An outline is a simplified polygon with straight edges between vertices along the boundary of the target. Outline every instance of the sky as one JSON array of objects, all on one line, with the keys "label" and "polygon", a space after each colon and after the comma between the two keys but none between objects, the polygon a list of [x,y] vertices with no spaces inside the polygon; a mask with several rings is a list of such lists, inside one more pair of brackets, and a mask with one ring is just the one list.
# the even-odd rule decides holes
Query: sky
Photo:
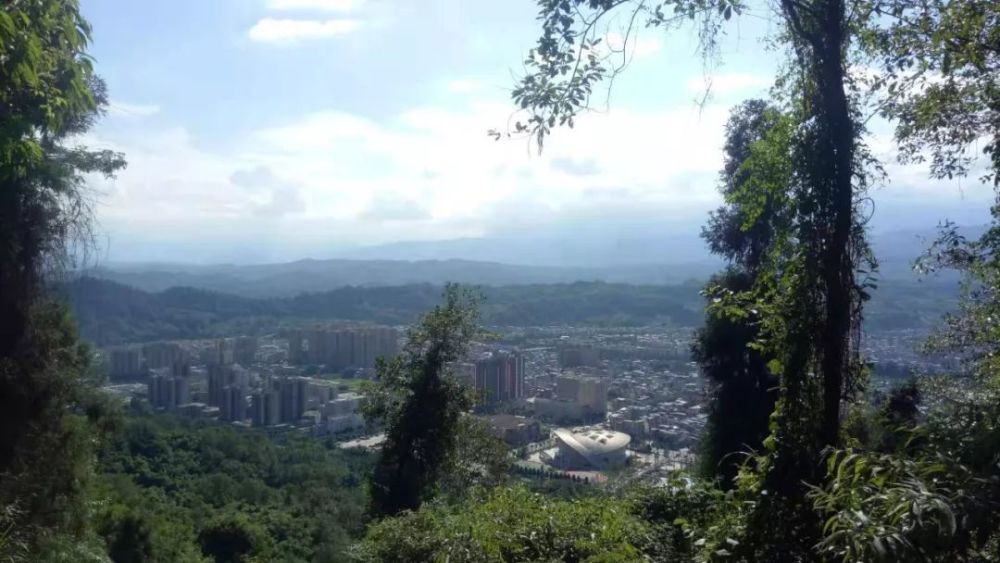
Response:
[{"label": "sky", "polygon": [[[333,257],[359,247],[396,242],[481,237],[586,236],[634,238],[643,234],[695,233],[719,200],[716,185],[728,108],[747,98],[766,96],[782,56],[765,48],[764,40],[775,27],[766,11],[739,18],[726,30],[717,59],[705,60],[698,51],[695,31],[642,29],[626,47],[631,63],[610,90],[600,90],[592,111],[579,118],[574,129],[555,131],[541,155],[524,139],[492,140],[487,131],[507,128],[514,111],[509,94],[539,31],[533,1],[389,0],[81,0],[83,11],[94,27],[91,53],[111,95],[107,116],[83,139],[89,146],[123,151],[130,165],[113,180],[93,179],[103,260],[259,263]],[[895,164],[890,124],[874,121],[869,142],[893,180],[873,191],[875,229],[926,229],[947,218],[963,224],[985,223],[991,191],[973,181],[929,182],[923,168]],[[622,44],[623,21],[611,20],[602,31],[610,44]]]}]

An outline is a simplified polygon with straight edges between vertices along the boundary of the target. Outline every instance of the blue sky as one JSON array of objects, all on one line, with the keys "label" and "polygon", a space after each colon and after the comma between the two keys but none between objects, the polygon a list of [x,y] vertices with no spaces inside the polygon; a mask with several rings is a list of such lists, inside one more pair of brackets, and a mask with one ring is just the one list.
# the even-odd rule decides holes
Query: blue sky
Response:
[{"label": "blue sky", "polygon": [[[643,30],[630,46],[631,65],[615,84],[608,107],[580,119],[575,130],[556,133],[539,156],[522,140],[493,142],[486,130],[504,126],[513,111],[508,92],[537,33],[536,10],[531,1],[391,0],[82,0],[82,9],[94,27],[92,52],[113,100],[107,116],[87,138],[88,144],[125,151],[130,167],[113,182],[95,181],[106,260],[141,260],[258,262],[330,257],[352,247],[397,241],[581,231],[631,237],[638,231],[692,232],[719,201],[714,188],[727,109],[746,97],[766,95],[781,56],[763,48],[760,40],[775,28],[764,11],[734,23],[721,47],[721,63],[705,64],[692,31]],[[876,123],[870,143],[888,163],[894,182],[876,192],[878,228],[921,228],[945,218],[982,223],[990,191],[971,182],[928,182],[922,169],[895,165],[888,125]],[[611,42],[620,42],[621,22],[610,21],[604,31]],[[702,107],[695,103],[710,82],[711,97]]]}]

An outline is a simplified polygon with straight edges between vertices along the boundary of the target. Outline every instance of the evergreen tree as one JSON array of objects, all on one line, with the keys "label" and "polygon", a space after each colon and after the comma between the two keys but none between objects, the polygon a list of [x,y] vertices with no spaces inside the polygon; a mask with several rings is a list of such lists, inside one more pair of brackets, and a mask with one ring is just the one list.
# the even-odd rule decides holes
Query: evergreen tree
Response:
[{"label": "evergreen tree", "polygon": [[[708,308],[704,326],[697,333],[693,347],[693,355],[710,385],[710,402],[706,429],[703,435],[700,461],[703,474],[709,477],[720,476],[724,487],[729,487],[743,459],[739,453],[759,450],[768,432],[768,422],[775,403],[777,379],[769,372],[765,355],[753,345],[760,337],[757,325],[759,318],[751,317],[733,318]],[[737,202],[726,205],[713,212],[702,234],[712,251],[730,261],[728,269],[710,279],[706,288],[710,294],[718,289],[736,293],[750,291],[763,265],[781,209],[782,197],[769,198],[761,213],[749,213]],[[742,164],[750,157],[752,144],[762,142],[781,117],[779,111],[760,100],[750,100],[733,109],[726,130],[725,161],[720,180],[720,190],[725,197],[737,193],[749,177]]]},{"label": "evergreen tree", "polygon": [[402,354],[390,360],[380,360],[377,369],[377,383],[368,388],[368,400],[364,411],[367,418],[381,423],[385,428],[386,440],[371,478],[371,513],[378,516],[396,515],[405,510],[414,510],[437,493],[450,460],[454,460],[462,414],[472,407],[470,392],[450,373],[450,364],[465,358],[471,339],[480,332],[478,298],[470,291],[449,283],[443,294],[444,303],[434,308],[407,332],[407,341]]}]

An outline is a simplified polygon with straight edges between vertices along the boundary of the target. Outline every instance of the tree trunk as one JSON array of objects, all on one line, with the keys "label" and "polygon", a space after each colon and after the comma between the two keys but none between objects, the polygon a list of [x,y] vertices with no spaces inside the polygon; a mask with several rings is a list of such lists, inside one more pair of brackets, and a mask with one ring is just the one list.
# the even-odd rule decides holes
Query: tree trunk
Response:
[{"label": "tree trunk", "polygon": [[822,7],[822,39],[816,63],[817,94],[829,149],[833,153],[829,158],[829,203],[827,208],[834,215],[829,219],[832,230],[828,243],[823,250],[823,278],[826,294],[826,332],[823,343],[822,362],[824,398],[821,438],[823,445],[837,444],[840,425],[840,404],[845,377],[849,368],[849,337],[852,321],[851,294],[854,274],[850,253],[851,230],[853,222],[853,170],[855,133],[844,83],[844,8],[842,0],[827,0]]},{"label": "tree trunk", "polygon": [[819,347],[823,395],[822,415],[819,439],[821,445],[836,445],[839,436],[841,396],[849,368],[849,337],[852,327],[852,294],[854,283],[854,269],[850,249],[853,220],[853,175],[855,130],[845,87],[846,18],[844,0],[817,0],[807,3],[797,0],[783,0],[782,4],[792,31],[804,49],[799,51],[809,69],[809,77],[815,90],[811,97],[820,137],[812,148],[815,152],[809,155],[814,167],[809,178],[818,194],[819,216],[815,218],[818,226],[820,278],[824,297],[824,318],[818,336],[822,338]]}]

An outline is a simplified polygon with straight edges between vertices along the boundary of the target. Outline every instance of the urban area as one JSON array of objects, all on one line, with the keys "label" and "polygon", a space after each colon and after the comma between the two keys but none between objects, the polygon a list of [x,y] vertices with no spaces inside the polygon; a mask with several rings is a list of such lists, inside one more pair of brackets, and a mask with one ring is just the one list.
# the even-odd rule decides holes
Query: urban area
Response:
[{"label": "urban area", "polygon": [[[496,342],[475,343],[466,361],[451,365],[449,371],[478,397],[475,412],[510,448],[519,474],[572,479],[587,482],[638,479],[656,481],[693,463],[699,434],[705,422],[705,382],[690,359],[693,328],[500,327],[503,338]],[[114,347],[103,350],[110,381],[107,388],[123,400],[163,412],[275,433],[296,432],[335,437],[343,448],[378,448],[382,435],[360,414],[364,398],[362,383],[375,377],[377,360],[398,354],[404,339],[404,327],[328,325],[288,330],[280,334],[159,342]],[[925,337],[908,330],[871,335],[867,356],[888,377],[940,367],[917,353],[917,344]]]}]

